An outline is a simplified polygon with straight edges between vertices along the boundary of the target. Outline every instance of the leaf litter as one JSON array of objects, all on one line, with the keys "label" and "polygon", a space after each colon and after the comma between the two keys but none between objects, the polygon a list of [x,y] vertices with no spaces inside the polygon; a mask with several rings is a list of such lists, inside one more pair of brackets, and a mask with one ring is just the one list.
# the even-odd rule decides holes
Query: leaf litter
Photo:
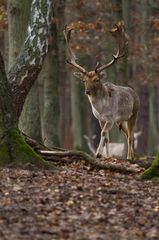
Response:
[{"label": "leaf litter", "polygon": [[145,181],[140,181],[138,177],[140,173],[127,174],[125,175],[120,173],[103,170],[92,169],[81,162],[64,164],[61,171],[55,173],[44,170],[32,170],[0,168],[0,192],[1,196],[0,201],[0,240],[70,240],[139,240],[159,239],[159,186],[157,182]]}]

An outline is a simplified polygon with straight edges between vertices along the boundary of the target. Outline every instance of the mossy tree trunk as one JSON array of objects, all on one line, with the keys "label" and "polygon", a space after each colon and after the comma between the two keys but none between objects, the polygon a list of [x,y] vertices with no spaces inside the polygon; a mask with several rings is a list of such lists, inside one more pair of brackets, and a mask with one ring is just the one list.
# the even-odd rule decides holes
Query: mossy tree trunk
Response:
[{"label": "mossy tree trunk", "polygon": [[32,3],[30,18],[30,24],[28,28],[26,39],[20,53],[17,58],[14,64],[11,68],[8,74],[8,79],[7,79],[4,68],[3,60],[0,54],[0,165],[20,165],[29,164],[39,166],[48,166],[48,164],[30,148],[30,146],[26,144],[21,135],[17,127],[20,114],[26,97],[31,87],[36,79],[38,74],[41,69],[45,55],[46,55],[48,43],[48,29],[50,16],[51,6],[52,0],[33,0]]},{"label": "mossy tree trunk", "polygon": [[6,76],[5,69],[1,53],[0,55],[0,166],[16,166],[23,166],[33,165],[47,167],[48,165],[43,159],[32,150],[30,146],[25,143],[17,126],[17,122],[15,118],[13,105],[12,104],[12,95],[10,85]]}]

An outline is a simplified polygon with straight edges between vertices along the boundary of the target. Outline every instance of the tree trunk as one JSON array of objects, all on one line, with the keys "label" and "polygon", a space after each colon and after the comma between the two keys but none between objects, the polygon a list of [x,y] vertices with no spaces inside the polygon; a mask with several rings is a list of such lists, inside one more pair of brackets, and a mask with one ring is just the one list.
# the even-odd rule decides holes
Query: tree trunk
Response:
[{"label": "tree trunk", "polygon": [[[115,79],[117,79],[117,80],[116,84],[123,85],[127,85],[128,83],[128,61],[127,59],[128,51],[126,47],[125,51],[126,55],[125,53],[124,59],[123,57],[120,62],[118,62],[115,66],[116,70],[116,74]],[[114,16],[115,14],[115,22],[121,21],[124,20],[125,27],[127,28],[128,26],[128,17],[129,5],[128,1],[124,0],[113,0],[115,11],[116,9]]]},{"label": "tree trunk", "polygon": [[9,83],[5,73],[5,69],[3,61],[1,54],[0,55],[0,141],[0,166],[16,166],[24,166],[22,167],[35,165],[41,167],[48,167],[48,164],[38,155],[32,150],[30,146],[26,144],[21,135],[19,130],[18,129],[17,124],[14,118],[14,111],[12,103],[12,95]]},{"label": "tree trunk", "polygon": [[7,10],[8,12],[7,17],[8,15],[8,37],[9,41],[8,56],[8,69],[12,68],[11,67],[15,62],[16,58],[18,55],[20,51],[22,45],[26,36],[26,32],[28,24],[30,14],[31,0],[20,0],[22,1],[16,0],[8,0]]},{"label": "tree trunk", "polygon": [[148,5],[147,1],[142,1],[141,3],[142,17],[142,23],[143,21],[142,28],[141,43],[142,49],[141,56],[140,68],[140,75],[141,77],[139,87],[140,104],[140,108],[138,120],[138,128],[142,131],[142,135],[139,138],[139,142],[140,142],[139,146],[137,150],[138,154],[146,154],[148,153],[148,149],[149,123],[149,92],[148,81],[149,69],[149,65],[147,64],[148,52],[148,18]]},{"label": "tree trunk", "polygon": [[65,12],[66,0],[62,0],[57,3],[57,7],[55,13],[57,19],[59,20],[57,26],[57,34],[58,32],[57,38],[58,46],[59,66],[59,70],[60,68],[59,75],[59,81],[60,105],[60,122],[59,126],[60,132],[60,143],[64,146],[65,141],[66,125],[66,120],[67,116],[66,109],[66,84],[67,79],[66,66],[66,53],[65,40],[63,36],[63,30],[66,23],[65,22]]},{"label": "tree trunk", "polygon": [[48,167],[48,163],[46,162],[29,147],[25,142],[20,134],[17,126],[20,113],[24,103],[26,97],[42,66],[43,60],[45,55],[47,51],[47,44],[48,28],[50,16],[51,4],[52,0],[33,0],[32,4],[31,13],[31,19],[27,37],[23,47],[8,75],[10,81],[8,81],[5,73],[3,61],[0,54],[0,120],[0,165],[16,165],[24,166],[24,164],[28,165],[32,165]]},{"label": "tree trunk", "polygon": [[25,41],[20,53],[17,58],[15,64],[11,68],[8,74],[8,78],[11,84],[11,88],[13,97],[13,104],[15,112],[15,117],[16,121],[18,120],[22,110],[25,99],[29,91],[37,77],[41,69],[43,62],[48,46],[48,41],[45,40],[48,36],[48,26],[49,22],[48,17],[50,17],[51,4],[52,0],[47,0],[47,2],[44,0],[33,0],[31,10],[31,18],[30,23],[28,27],[26,40]]},{"label": "tree trunk", "polygon": [[32,138],[39,142],[42,142],[41,125],[40,110],[38,85],[37,81],[35,81],[29,92],[28,96],[26,98],[19,120],[19,126],[20,130]]},{"label": "tree trunk", "polygon": [[[150,121],[150,125],[149,129],[151,133],[151,137],[156,135],[156,140],[154,145],[157,144],[158,144],[158,134],[157,130],[158,130],[157,116],[156,115],[158,114],[154,114],[154,98],[158,104],[158,86],[157,88],[151,84],[149,88],[150,94],[149,104],[150,108],[149,107]],[[158,181],[159,179],[159,152],[158,152],[155,159],[153,161],[151,167],[144,171],[144,172],[141,177],[144,179],[153,179]],[[146,4],[149,4],[149,7],[151,7],[151,12],[153,7],[155,9],[158,11],[158,5],[154,2],[156,1],[150,1]],[[150,50],[150,54],[151,56],[151,52]],[[150,63],[147,64],[151,64],[151,61]],[[152,138],[151,143],[153,140]],[[156,48],[155,51],[157,51]],[[152,69],[151,70],[152,72]]]},{"label": "tree trunk", "polygon": [[[9,27],[8,31],[9,47],[9,58],[8,56],[9,64],[9,68],[12,66],[16,59],[18,55],[24,40],[29,19],[31,3],[31,0],[27,1],[23,0],[22,1],[16,0],[9,0],[8,3],[8,19]],[[37,83],[34,83],[34,85],[30,91],[25,102],[22,113],[19,120],[19,128],[28,135],[33,138],[40,142],[42,141],[41,132],[40,114],[39,105],[38,92]],[[21,34],[18,33],[20,32]]]},{"label": "tree trunk", "polygon": [[158,131],[157,120],[157,116],[156,112],[157,106],[156,102],[157,96],[156,86],[155,85],[151,83],[149,86],[149,153],[152,155],[156,154],[157,147],[158,143]]},{"label": "tree trunk", "polygon": [[138,129],[142,131],[142,135],[140,136],[139,137],[139,143],[137,150],[137,154],[141,155],[146,154],[147,154],[148,150],[148,141],[149,123],[149,114],[148,107],[149,93],[148,89],[149,90],[147,85],[140,85],[139,92],[138,91],[140,98],[140,109],[138,119]]},{"label": "tree trunk", "polygon": [[60,115],[59,98],[59,67],[58,56],[57,35],[57,30],[55,22],[51,27],[51,34],[50,38],[49,50],[44,64],[45,76],[46,78],[44,82],[44,102],[43,123],[43,137],[45,145],[49,147],[54,146],[60,146],[59,137],[58,132],[59,134],[59,119]]},{"label": "tree trunk", "polygon": [[84,137],[84,135],[87,135],[86,122],[86,117],[85,106],[86,106],[84,98],[84,90],[81,84],[81,82],[72,75],[71,84],[71,98],[72,116],[73,134],[73,145],[74,149],[86,151],[88,151],[88,146]]}]

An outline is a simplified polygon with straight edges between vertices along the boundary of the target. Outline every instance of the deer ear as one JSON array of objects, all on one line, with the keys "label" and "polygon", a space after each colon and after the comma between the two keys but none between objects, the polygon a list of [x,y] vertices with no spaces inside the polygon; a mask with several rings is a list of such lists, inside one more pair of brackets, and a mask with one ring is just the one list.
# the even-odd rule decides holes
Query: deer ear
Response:
[{"label": "deer ear", "polygon": [[73,73],[75,77],[76,76],[78,78],[83,80],[84,74],[80,72],[75,72]]}]

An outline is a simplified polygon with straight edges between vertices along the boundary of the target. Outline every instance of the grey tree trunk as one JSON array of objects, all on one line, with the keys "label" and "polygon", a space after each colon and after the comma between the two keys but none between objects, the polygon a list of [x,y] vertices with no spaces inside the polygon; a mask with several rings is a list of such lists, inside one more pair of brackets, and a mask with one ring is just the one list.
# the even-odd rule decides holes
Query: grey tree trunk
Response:
[{"label": "grey tree trunk", "polygon": [[82,128],[83,124],[83,118],[81,110],[82,110],[81,106],[82,104],[81,97],[80,99],[81,93],[81,86],[77,79],[72,75],[71,82],[71,98],[72,116],[72,122],[73,140],[73,147],[76,149],[81,150],[83,146],[82,142],[83,142],[82,140],[84,136],[82,136],[83,134]]},{"label": "grey tree trunk", "polygon": [[71,100],[72,118],[72,122],[73,140],[73,147],[76,149],[85,151],[89,151],[88,148],[88,146],[84,137],[84,135],[87,135],[86,120],[86,103],[84,97],[84,89],[81,84],[80,80],[79,80],[73,75],[72,74],[71,85]]},{"label": "grey tree trunk", "polygon": [[39,142],[42,142],[41,124],[40,109],[39,96],[38,85],[37,81],[35,81],[29,92],[27,97],[26,98],[21,114],[19,120],[19,129],[27,135]]},{"label": "grey tree trunk", "polygon": [[19,131],[17,126],[19,117],[26,97],[38,74],[42,66],[43,60],[47,51],[47,42],[49,21],[50,17],[51,6],[52,0],[33,0],[32,4],[30,26],[29,24],[26,40],[20,53],[10,71],[8,75],[9,81],[7,80],[1,55],[0,56],[0,99],[0,136],[1,140],[0,145],[0,164],[2,165],[6,164],[13,165],[22,165],[27,164],[42,166],[47,166],[49,165],[31,149],[24,141]]},{"label": "grey tree trunk", "polygon": [[155,85],[151,83],[149,86],[149,153],[152,155],[156,154],[158,143],[158,131],[157,116],[157,112],[158,106],[157,108],[157,103],[156,98],[157,100],[157,94],[156,87]]},{"label": "grey tree trunk", "polygon": [[[149,125],[149,88],[147,83],[143,85],[143,81],[141,79],[139,87],[140,104],[140,108],[138,120],[138,128],[142,131],[142,135],[138,138],[140,143],[138,149],[138,154],[146,154],[148,153]],[[141,73],[140,73],[143,79],[148,82],[149,67],[147,63],[148,53],[148,5],[148,1],[146,0],[141,2],[141,11],[143,24],[142,25],[142,38],[141,36],[142,55],[140,63],[140,69]]]},{"label": "grey tree trunk", "polygon": [[56,24],[55,23],[51,26],[50,37],[49,50],[46,58],[44,63],[44,67],[43,71],[45,71],[44,92],[44,100],[43,121],[43,137],[45,145],[49,147],[53,146],[60,146],[59,137],[59,119],[60,115],[59,98],[59,70],[58,53],[57,32]]},{"label": "grey tree trunk", "polygon": [[60,85],[59,89],[60,97],[60,121],[59,125],[60,133],[60,142],[64,147],[65,142],[66,126],[67,110],[66,112],[67,107],[66,102],[66,88],[67,84],[66,63],[66,54],[65,41],[63,35],[63,30],[66,23],[65,20],[65,14],[66,0],[62,0],[57,3],[57,7],[55,13],[57,18],[61,20],[60,21],[57,25],[57,33],[58,31],[57,40],[58,44],[59,68],[60,69],[59,74],[59,81]]},{"label": "grey tree trunk", "polygon": [[[23,46],[20,53],[17,58],[15,63],[10,69],[8,74],[8,78],[11,84],[12,93],[13,97],[13,104],[15,111],[15,119],[18,120],[21,113],[24,102],[27,95],[38,75],[41,69],[46,52],[48,47],[48,42],[45,40],[48,36],[48,8],[50,12],[51,0],[47,0],[47,2],[43,0],[33,0],[31,10],[31,18],[30,23],[27,30],[27,36]],[[39,9],[39,11],[36,10]]]},{"label": "grey tree trunk", "polygon": [[[25,37],[26,35],[26,31],[28,24],[30,12],[31,0],[27,1],[23,0],[22,1],[16,0],[9,0],[8,3],[8,15],[9,29],[8,33],[9,45],[9,68],[12,66],[15,61],[17,56],[19,53]],[[30,91],[25,102],[19,121],[19,128],[26,134],[40,142],[42,141],[41,134],[40,112],[39,107],[38,92],[37,83],[35,83],[33,88]]]},{"label": "grey tree trunk", "polygon": [[23,43],[26,36],[26,32],[28,24],[30,13],[30,9],[32,0],[20,0],[22,1],[16,0],[8,0],[7,3],[7,9],[8,15],[7,13],[8,19],[8,37],[9,41],[8,56],[8,68],[9,70],[14,63],[15,63],[16,57],[17,57],[19,53]]}]

